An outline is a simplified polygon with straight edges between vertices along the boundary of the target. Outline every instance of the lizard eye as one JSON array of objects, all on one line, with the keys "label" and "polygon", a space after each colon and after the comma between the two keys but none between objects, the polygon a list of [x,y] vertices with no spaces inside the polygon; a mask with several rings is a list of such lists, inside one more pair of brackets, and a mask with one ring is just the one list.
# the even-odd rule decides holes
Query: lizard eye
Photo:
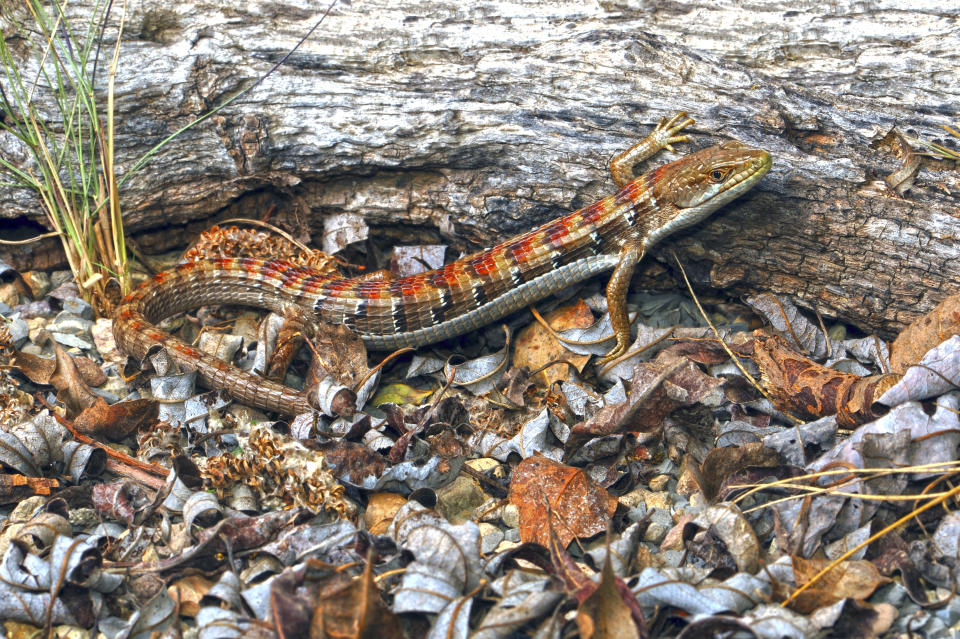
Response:
[{"label": "lizard eye", "polygon": [[719,183],[723,181],[727,175],[727,171],[722,170],[718,169],[713,169],[709,174],[710,181],[715,183]]}]

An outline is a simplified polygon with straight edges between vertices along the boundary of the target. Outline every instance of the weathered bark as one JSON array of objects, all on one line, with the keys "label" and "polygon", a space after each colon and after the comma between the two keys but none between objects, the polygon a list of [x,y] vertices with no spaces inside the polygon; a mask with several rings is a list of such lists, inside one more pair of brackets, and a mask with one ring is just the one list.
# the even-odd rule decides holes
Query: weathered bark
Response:
[{"label": "weathered bark", "polygon": [[[656,249],[657,260],[675,250],[695,281],[736,294],[769,291],[793,295],[800,304],[888,336],[960,286],[958,253],[960,177],[952,163],[925,161],[914,187],[901,200],[881,182],[902,163],[881,141],[893,129],[949,144],[939,126],[960,115],[959,10],[946,3],[888,11],[882,3],[764,2],[743,8],[717,7],[711,3],[613,2],[588,7],[577,1],[494,3],[366,0],[337,7],[307,43],[246,98],[172,142],[122,193],[128,228],[148,251],[180,246],[212,220],[240,213],[257,218],[269,204],[277,207],[272,217],[309,230],[319,239],[327,213],[360,213],[373,228],[373,239],[442,240],[467,250],[519,232],[610,192],[605,162],[665,115],[687,109],[696,119],[694,148],[731,137],[771,150],[775,166],[759,187],[700,227]],[[161,2],[146,0],[131,10],[117,83],[117,152],[121,175],[151,145],[264,73],[306,32],[326,6],[319,3]],[[35,200],[21,192],[0,189],[0,215],[6,225],[37,217]],[[18,264],[38,258],[19,248]]]}]

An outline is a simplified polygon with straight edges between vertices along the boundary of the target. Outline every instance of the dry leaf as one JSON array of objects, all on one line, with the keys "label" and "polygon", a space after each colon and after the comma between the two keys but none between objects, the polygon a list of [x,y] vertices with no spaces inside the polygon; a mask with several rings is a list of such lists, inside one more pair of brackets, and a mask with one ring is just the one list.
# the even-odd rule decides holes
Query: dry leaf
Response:
[{"label": "dry leaf", "polygon": [[334,573],[329,584],[320,583],[319,595],[310,624],[310,639],[404,639],[398,618],[384,603],[372,575],[372,563],[367,561],[363,575],[344,581],[344,573]]},{"label": "dry leaf", "polygon": [[626,604],[616,586],[615,579],[608,554],[603,567],[599,585],[579,606],[576,619],[582,639],[639,639],[641,635],[633,619],[630,608]]},{"label": "dry leaf", "polygon": [[551,460],[538,453],[520,463],[512,474],[509,501],[518,507],[520,518],[519,528],[521,540],[525,542],[530,541],[547,546],[549,539],[548,516],[563,547],[574,538],[593,536],[605,530],[608,521],[616,509],[617,500],[589,478],[581,469],[568,466]]},{"label": "dry leaf", "polygon": [[213,586],[213,582],[199,575],[191,575],[171,583],[167,588],[169,596],[175,601],[179,601],[181,615],[195,617],[200,607],[200,601]]},{"label": "dry leaf", "polygon": [[75,420],[74,425],[78,431],[100,441],[106,440],[119,441],[142,426],[152,424],[157,420],[158,404],[155,400],[141,399],[119,402],[109,405],[102,398],[97,397],[93,404],[82,411]]},{"label": "dry leaf", "polygon": [[[844,561],[829,571],[814,584],[799,595],[789,604],[791,608],[803,614],[808,614],[818,608],[830,605],[848,597],[859,600],[866,599],[880,586],[890,582],[889,578],[882,576],[872,562],[866,560]],[[795,581],[798,586],[803,586],[831,562],[825,559],[814,559],[808,560],[794,555],[792,559]]]},{"label": "dry leaf", "polygon": [[379,492],[370,495],[364,517],[366,528],[371,534],[378,535],[385,534],[390,523],[397,512],[408,501],[404,497],[395,493],[385,492]]},{"label": "dry leaf", "polygon": [[903,373],[911,366],[919,362],[927,352],[955,334],[960,334],[960,293],[948,297],[932,310],[905,327],[890,346],[890,364],[892,372]]},{"label": "dry leaf", "polygon": [[[12,356],[11,364],[18,369],[31,381],[36,384],[52,384],[51,378],[53,378],[57,364],[55,359],[18,351]],[[73,360],[83,381],[90,386],[98,386],[106,382],[107,378],[102,369],[94,362],[86,357],[74,355]]]},{"label": "dry leaf", "polygon": [[[549,362],[562,359],[571,362],[580,372],[589,360],[590,355],[577,355],[571,352],[537,321],[522,329],[517,337],[513,366],[531,371],[538,369]],[[594,324],[594,318],[588,306],[582,300],[576,303],[559,308],[545,316],[546,323],[557,332],[575,328],[586,328]],[[569,366],[557,363],[531,378],[548,387],[555,381],[563,381],[569,378]]]},{"label": "dry leaf", "polygon": [[836,414],[838,425],[849,427],[857,426],[883,416],[885,410],[875,411],[875,402],[900,379],[900,374],[890,374],[861,377],[825,367],[797,353],[788,347],[785,340],[778,336],[769,336],[757,330],[753,358],[761,371],[763,384],[781,409],[816,419],[825,416]]},{"label": "dry leaf", "polygon": [[715,448],[709,451],[699,469],[699,482],[705,496],[709,501],[713,501],[727,477],[735,473],[742,471],[751,466],[770,467],[776,467],[780,465],[780,458],[778,453],[759,442],[754,442],[735,447]]}]

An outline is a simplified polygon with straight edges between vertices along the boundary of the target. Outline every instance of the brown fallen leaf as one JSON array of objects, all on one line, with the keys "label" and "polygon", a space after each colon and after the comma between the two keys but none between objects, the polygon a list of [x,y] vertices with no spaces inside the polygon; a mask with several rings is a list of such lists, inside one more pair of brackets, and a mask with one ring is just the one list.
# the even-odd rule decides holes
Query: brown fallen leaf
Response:
[{"label": "brown fallen leaf", "polygon": [[[574,365],[579,373],[590,359],[590,355],[578,355],[571,352],[544,327],[538,322],[533,322],[517,335],[513,365],[518,368],[525,368],[530,371],[537,370],[549,362],[562,359]],[[562,331],[573,328],[586,328],[594,324],[595,320],[589,308],[581,299],[575,303],[558,308],[544,317],[548,325],[555,331]],[[564,364],[554,364],[531,378],[538,383],[548,387],[555,381],[566,381],[569,376],[569,367]]]},{"label": "brown fallen leaf", "polygon": [[[579,603],[584,604],[596,591],[599,587],[598,583],[592,580],[574,560],[560,543],[553,525],[548,522],[549,553],[547,557],[537,550],[542,547],[532,544],[522,544],[514,549],[517,557],[525,559],[559,580],[567,594]],[[611,568],[609,578],[604,577],[607,586],[612,586],[623,604],[630,613],[635,629],[643,637],[647,637],[645,617],[636,596],[623,579],[614,575]],[[596,621],[592,610],[587,621],[595,630]],[[609,603],[609,599],[605,594],[604,601],[611,608],[618,605]]]},{"label": "brown fallen leaf", "polygon": [[158,404],[155,400],[140,399],[118,402],[111,405],[98,396],[92,405],[84,409],[74,420],[74,426],[76,430],[100,441],[106,440],[119,441],[142,426],[149,425],[156,422],[158,413]]},{"label": "brown fallen leaf", "polygon": [[902,374],[911,366],[919,362],[927,352],[955,334],[960,334],[960,294],[954,294],[945,299],[931,311],[910,323],[907,327],[903,329],[890,346],[890,364],[892,372]]},{"label": "brown fallen leaf", "polygon": [[175,581],[167,587],[168,593],[173,600],[179,602],[180,615],[194,617],[200,609],[200,602],[213,586],[213,582],[200,575],[190,575]]},{"label": "brown fallen leaf", "polygon": [[364,521],[366,528],[372,535],[384,535],[398,510],[408,501],[404,497],[395,493],[385,492],[378,492],[370,495],[364,515]]},{"label": "brown fallen leaf", "polygon": [[[857,600],[863,600],[870,596],[879,586],[889,583],[892,579],[882,576],[872,562],[865,560],[855,560],[843,562],[829,571],[814,584],[791,601],[789,607],[803,614],[808,614],[821,607],[831,605],[847,597]],[[795,582],[799,588],[808,582],[831,562],[826,559],[804,559],[798,556],[792,556]]]},{"label": "brown fallen leaf", "polygon": [[277,636],[283,639],[299,639],[307,637],[311,639],[400,639],[404,637],[396,617],[384,604],[372,574],[372,563],[368,560],[363,574],[355,577],[335,566],[311,558],[294,569],[287,569],[273,581],[270,591],[270,621]]},{"label": "brown fallen leaf", "polygon": [[[52,384],[51,379],[55,372],[57,364],[56,359],[16,351],[11,360],[11,365],[16,368],[32,382],[36,384]],[[99,366],[87,357],[73,356],[73,360],[84,383],[90,386],[98,386],[106,382],[107,376]]]},{"label": "brown fallen leaf", "polygon": [[709,452],[700,466],[699,473],[700,487],[708,501],[713,501],[727,477],[752,466],[765,467],[778,467],[781,462],[779,453],[765,446],[759,442],[754,442],[735,447],[714,448]]},{"label": "brown fallen leaf", "polygon": [[76,414],[95,403],[99,397],[91,391],[81,375],[73,357],[64,351],[60,346],[55,344],[56,360],[56,368],[50,379],[50,384],[57,389],[57,397],[68,409],[71,414]]},{"label": "brown fallen leaf", "polygon": [[724,382],[704,373],[699,366],[685,356],[671,350],[664,350],[653,361],[637,363],[631,383],[632,390],[628,401],[602,408],[589,419],[574,425],[565,446],[567,450],[574,450],[591,439],[619,432],[656,432],[661,428],[665,417],[679,407],[693,405],[703,402],[714,404],[720,402]]},{"label": "brown fallen leaf", "polygon": [[629,608],[618,591],[608,552],[602,569],[600,582],[596,588],[579,606],[576,619],[581,639],[640,639],[641,635]]},{"label": "brown fallen leaf", "polygon": [[589,478],[582,470],[553,461],[537,453],[519,463],[511,478],[509,501],[519,508],[519,528],[521,541],[531,541],[547,547],[549,540],[549,525],[555,527],[557,536],[564,547],[574,538],[589,537],[604,531],[608,521],[616,509],[617,500]]},{"label": "brown fallen leaf", "polygon": [[835,414],[839,425],[846,427],[854,427],[878,418],[886,412],[884,406],[875,411],[875,401],[901,378],[900,374],[886,374],[861,377],[825,367],[801,355],[789,347],[784,339],[778,336],[769,336],[759,330],[754,333],[756,339],[752,357],[762,373],[762,383],[779,407],[785,411],[814,419]]},{"label": "brown fallen leaf", "polygon": [[363,573],[343,585],[342,580],[331,588],[322,590],[310,623],[310,639],[337,639],[341,638],[360,639],[403,639],[404,635],[397,617],[383,602],[380,592],[373,578],[372,569],[372,562],[368,559]]}]

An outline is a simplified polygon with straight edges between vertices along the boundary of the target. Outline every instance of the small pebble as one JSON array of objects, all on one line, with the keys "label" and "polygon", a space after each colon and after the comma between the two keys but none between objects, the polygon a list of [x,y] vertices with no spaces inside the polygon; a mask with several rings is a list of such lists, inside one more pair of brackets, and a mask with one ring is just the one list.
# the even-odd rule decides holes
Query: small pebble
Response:
[{"label": "small pebble", "polygon": [[517,528],[519,525],[519,511],[516,505],[512,504],[508,504],[503,507],[501,514],[501,519],[505,525],[511,528]]},{"label": "small pebble", "polygon": [[672,478],[668,475],[662,474],[654,477],[649,480],[649,486],[650,490],[659,492],[666,490],[669,483]]},{"label": "small pebble", "polygon": [[13,282],[7,282],[3,283],[0,283],[0,302],[1,302],[10,307],[16,307],[25,301],[21,295],[15,283]]},{"label": "small pebble", "polygon": [[674,524],[674,522],[670,512],[659,508],[654,508],[650,513],[649,524],[643,536],[643,540],[651,543],[660,544]]},{"label": "small pebble", "polygon": [[62,270],[60,271],[55,271],[50,274],[50,285],[52,289],[56,289],[66,282],[73,282],[73,275],[71,271],[67,270]]},{"label": "small pebble", "polygon": [[64,346],[77,348],[85,350],[93,350],[93,345],[92,341],[86,340],[76,335],[69,334],[58,332],[51,332],[50,335],[56,342]]},{"label": "small pebble", "polygon": [[478,526],[480,531],[481,539],[481,553],[486,554],[493,552],[505,538],[504,532],[494,525],[489,523],[480,523]]},{"label": "small pebble", "polygon": [[11,342],[14,348],[20,348],[28,338],[30,329],[28,323],[18,315],[10,317],[8,322],[6,322],[6,327],[9,332]]},{"label": "small pebble", "polygon": [[51,287],[50,277],[46,272],[40,271],[26,271],[21,274],[24,280],[30,289],[34,299],[40,299],[48,293]]},{"label": "small pebble", "polygon": [[92,306],[86,301],[78,297],[64,299],[62,303],[63,310],[81,318],[87,320],[94,320],[94,311]]}]

